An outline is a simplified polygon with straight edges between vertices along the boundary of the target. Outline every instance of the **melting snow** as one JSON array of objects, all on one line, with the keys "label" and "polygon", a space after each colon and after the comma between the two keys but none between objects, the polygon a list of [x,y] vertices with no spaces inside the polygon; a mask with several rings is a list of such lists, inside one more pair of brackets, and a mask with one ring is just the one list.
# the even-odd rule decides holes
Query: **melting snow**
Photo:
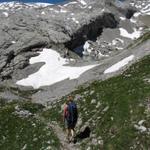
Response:
[{"label": "melting snow", "polygon": [[83,5],[87,5],[87,3],[83,0],[77,0]]},{"label": "melting snow", "polygon": [[83,47],[85,49],[83,50],[88,50],[90,47],[90,43],[89,45],[88,41],[86,41]]},{"label": "melting snow", "polygon": [[43,12],[41,12],[42,15],[46,15],[45,14],[44,10]]},{"label": "melting snow", "polygon": [[83,50],[83,55],[88,55],[94,50],[92,49],[94,48],[90,47],[90,43],[87,41],[86,41],[83,47],[84,51]]},{"label": "melting snow", "polygon": [[132,16],[137,17],[141,15],[141,13],[139,12],[136,13]]},{"label": "melting snow", "polygon": [[35,5],[40,7],[44,7],[51,6],[54,4],[46,3],[42,3],[38,2],[33,4],[29,3],[27,4],[30,6],[35,6]]},{"label": "melting snow", "polygon": [[31,58],[30,60],[30,64],[33,64],[39,62],[45,62],[45,65],[44,65],[40,68],[38,72],[35,73],[28,76],[28,77],[17,82],[16,84],[26,86],[31,86],[34,88],[38,88],[41,86],[51,85],[55,83],[59,82],[66,79],[74,79],[78,78],[81,74],[90,69],[96,66],[98,64],[85,66],[79,67],[64,66],[67,64],[66,59],[62,58],[59,53],[51,49],[43,49],[39,56]]},{"label": "melting snow", "polygon": [[106,11],[105,10],[105,8],[100,11],[102,12]]},{"label": "melting snow", "polygon": [[123,28],[119,28],[120,32],[120,35],[124,37],[129,38],[133,40],[139,38],[141,34],[141,31],[134,28],[133,30],[135,31],[132,33],[128,33],[128,31],[127,30]]},{"label": "melting snow", "polygon": [[132,19],[131,17],[130,22],[135,23],[137,22],[137,20],[133,18]]},{"label": "melting snow", "polygon": [[15,9],[30,8],[37,8],[42,7],[42,8],[53,5],[54,4],[46,3],[38,3],[40,2],[35,3],[31,4],[33,3],[25,3],[25,4],[17,2],[4,2],[0,3],[0,9],[4,10]]},{"label": "melting snow", "polygon": [[120,17],[120,19],[124,21],[125,20],[127,19],[124,17]]},{"label": "melting snow", "polygon": [[76,4],[78,2],[72,2],[62,5],[65,6],[65,7],[69,5]]},{"label": "melting snow", "polygon": [[60,12],[63,13],[67,13],[67,10],[64,9],[60,9]]},{"label": "melting snow", "polygon": [[145,1],[146,2],[141,1],[137,1],[137,4],[133,3],[130,3],[131,5],[137,7],[135,8],[139,9],[140,12],[136,13],[139,15],[140,14],[144,15],[142,14],[150,15],[150,0],[147,0],[147,2]]},{"label": "melting snow", "polygon": [[7,17],[9,16],[8,12],[4,12],[2,13],[6,16],[4,17]]},{"label": "melting snow", "polygon": [[12,44],[15,44],[17,42],[15,41],[11,41]]},{"label": "melting snow", "polygon": [[62,13],[66,13],[67,11],[64,7],[64,6],[59,5],[60,9],[61,14]]},{"label": "melting snow", "polygon": [[87,7],[90,9],[92,9],[92,6]]},{"label": "melting snow", "polygon": [[119,70],[121,68],[126,65],[131,61],[133,60],[134,56],[135,55],[132,55],[120,61],[109,68],[104,71],[104,74],[115,72]]},{"label": "melting snow", "polygon": [[79,23],[78,19],[77,21],[76,18],[73,17],[72,19],[76,24],[80,24]]}]

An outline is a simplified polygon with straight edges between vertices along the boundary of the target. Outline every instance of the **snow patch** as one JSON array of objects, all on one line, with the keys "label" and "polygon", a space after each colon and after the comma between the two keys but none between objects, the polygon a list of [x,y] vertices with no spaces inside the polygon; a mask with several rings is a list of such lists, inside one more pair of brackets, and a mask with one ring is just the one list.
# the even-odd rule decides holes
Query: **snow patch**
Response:
[{"label": "snow patch", "polygon": [[90,9],[92,9],[92,6],[87,7]]},{"label": "snow patch", "polygon": [[106,11],[105,10],[105,8],[100,11],[102,12]]},{"label": "snow patch", "polygon": [[113,65],[109,68],[104,71],[104,74],[115,72],[119,70],[121,68],[126,65],[131,61],[133,60],[134,56],[135,55],[132,55],[124,59]]},{"label": "snow patch", "polygon": [[141,14],[142,15],[150,15],[150,1],[144,1],[146,2],[138,1],[136,2],[138,3],[130,3],[130,4],[138,9],[139,9],[140,12],[137,13],[137,15]]},{"label": "snow patch", "polygon": [[44,65],[40,68],[38,72],[35,73],[30,75],[26,78],[16,82],[16,84],[26,86],[31,86],[36,89],[40,87],[41,86],[51,85],[66,79],[74,79],[78,78],[81,74],[90,69],[96,66],[97,66],[97,64],[85,66],[80,67],[76,67],[66,66],[68,64],[66,61],[66,59],[62,58],[59,53],[51,49],[47,49],[45,48],[40,54],[39,56],[31,58],[30,60],[30,64],[32,64],[40,62],[45,62],[45,65]]},{"label": "snow patch", "polygon": [[9,16],[8,12],[4,12],[2,13],[6,16],[4,17],[7,17]]},{"label": "snow patch", "polygon": [[130,21],[130,22],[135,24],[137,21],[135,18],[131,18]]},{"label": "snow patch", "polygon": [[123,37],[129,38],[133,40],[139,38],[141,34],[141,31],[134,28],[133,30],[135,31],[132,33],[128,33],[128,31],[127,30],[123,28],[119,28],[120,32],[120,35]]},{"label": "snow patch", "polygon": [[85,49],[83,50],[88,50],[90,47],[90,45],[88,41],[86,41],[83,47]]},{"label": "snow patch", "polygon": [[45,12],[43,11],[42,10],[41,15],[45,15]]},{"label": "snow patch", "polygon": [[79,2],[83,5],[87,5],[87,3],[83,0],[76,0]]},{"label": "snow patch", "polygon": [[11,41],[12,44],[15,44],[17,42],[15,41]]},{"label": "snow patch", "polygon": [[78,19],[77,21],[76,18],[73,17],[72,19],[76,24],[80,24],[79,23]]},{"label": "snow patch", "polygon": [[135,18],[136,18],[140,16],[141,14],[142,13],[138,12],[133,15]]},{"label": "snow patch", "polygon": [[69,5],[77,4],[77,2],[72,2],[62,5],[65,7]]},{"label": "snow patch", "polygon": [[67,10],[64,9],[60,9],[60,12],[63,13],[67,13]]},{"label": "snow patch", "polygon": [[89,42],[87,41],[86,41],[83,47],[84,51],[83,50],[83,55],[89,55],[93,50],[93,48],[91,47]]},{"label": "snow patch", "polygon": [[42,8],[47,7],[52,5],[54,4],[46,3],[38,3],[40,2],[34,3],[27,3],[13,2],[3,2],[1,3],[0,4],[0,9],[3,10],[8,10],[12,9],[16,10],[16,9],[31,8]]},{"label": "snow patch", "polygon": [[125,17],[121,17],[119,18],[123,21],[127,19]]},{"label": "snow patch", "polygon": [[65,8],[64,6],[59,5],[60,9],[60,13],[67,13],[68,12]]},{"label": "snow patch", "polygon": [[42,7],[52,6],[54,4],[46,3],[42,3],[39,2],[35,3],[31,4],[33,3],[26,3],[30,6],[34,6],[33,7],[35,6]]}]

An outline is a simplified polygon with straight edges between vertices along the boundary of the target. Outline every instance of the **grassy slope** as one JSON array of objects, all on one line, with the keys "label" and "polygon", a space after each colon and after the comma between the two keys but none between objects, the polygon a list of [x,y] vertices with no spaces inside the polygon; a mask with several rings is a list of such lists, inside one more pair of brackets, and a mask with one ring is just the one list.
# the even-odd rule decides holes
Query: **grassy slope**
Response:
[{"label": "grassy slope", "polygon": [[[148,132],[144,132],[142,133],[136,129],[135,129],[134,125],[137,124],[141,120],[146,120],[143,124],[147,129],[150,128],[150,108],[148,108],[148,104],[150,104],[150,83],[146,82],[145,79],[150,78],[150,56],[144,57],[144,59],[130,67],[128,70],[121,75],[112,78],[105,81],[97,81],[93,83],[87,88],[81,87],[71,94],[79,98],[75,101],[78,103],[80,119],[77,129],[78,133],[86,124],[90,127],[92,131],[90,138],[80,141],[81,149],[86,149],[89,147],[93,150],[101,149],[112,150],[124,150],[131,149],[142,150],[140,149],[148,150],[150,147],[150,137]],[[66,97],[63,97],[61,101],[53,105],[52,108],[44,112],[43,116],[49,120],[57,121],[62,126],[61,115],[61,107]]]},{"label": "grassy slope", "polygon": [[[21,150],[19,149],[26,150],[31,150],[35,149],[38,150],[59,149],[60,144],[57,138],[53,132],[52,129],[48,128],[46,124],[36,118],[36,113],[38,113],[44,108],[40,105],[36,104],[31,104],[30,102],[20,103],[14,102],[9,104],[1,105],[0,108],[0,149],[3,150]],[[28,116],[29,115],[23,116],[25,115],[19,115],[15,113],[17,108],[20,108],[19,112],[26,110],[27,110],[32,114]]]}]

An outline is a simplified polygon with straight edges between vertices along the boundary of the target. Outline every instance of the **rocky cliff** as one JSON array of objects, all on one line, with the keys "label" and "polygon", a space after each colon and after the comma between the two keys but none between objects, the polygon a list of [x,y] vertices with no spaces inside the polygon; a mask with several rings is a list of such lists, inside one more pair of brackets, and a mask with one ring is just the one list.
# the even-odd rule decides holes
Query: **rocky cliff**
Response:
[{"label": "rocky cliff", "polygon": [[[0,79],[2,82],[7,80],[15,82],[20,79],[26,77],[32,73],[37,71],[44,63],[38,63],[35,65],[29,65],[29,59],[34,56],[38,55],[37,51],[41,51],[45,47],[55,47],[62,55],[66,49],[68,49],[74,52],[76,48],[82,46],[87,41],[89,41],[90,45],[94,49],[96,54],[98,51],[99,57],[106,55],[113,56],[119,53],[130,44],[131,44],[133,40],[139,37],[133,33],[138,33],[142,34],[148,26],[141,21],[137,21],[137,17],[132,15],[136,12],[145,11],[141,9],[150,2],[148,1],[141,1],[141,5],[139,1],[126,1],[122,2],[118,1],[100,0],[102,1],[97,0],[91,1],[89,0],[79,1],[72,1],[65,4],[57,5],[36,5],[16,3],[1,3],[0,6]],[[139,8],[139,4],[142,7],[142,8]],[[121,33],[123,30],[123,34]],[[128,34],[126,33],[128,30]]]},{"label": "rocky cliff", "polygon": [[76,1],[66,4],[62,5],[41,7],[36,7],[31,5],[15,3],[11,6],[8,4],[1,5],[0,26],[0,58],[1,62],[0,69],[1,73],[0,77],[2,80],[9,79],[13,77],[13,73],[20,69],[25,68],[29,63],[29,58],[36,55],[35,51],[39,50],[41,48],[46,47],[50,47],[54,45],[61,45],[63,51],[63,46],[68,48],[72,50],[78,46],[82,45],[87,40],[92,40],[97,38],[102,32],[104,28],[116,28],[118,25],[117,15],[116,17],[106,6],[105,1],[96,1],[92,2],[88,1],[85,3],[81,3]]}]

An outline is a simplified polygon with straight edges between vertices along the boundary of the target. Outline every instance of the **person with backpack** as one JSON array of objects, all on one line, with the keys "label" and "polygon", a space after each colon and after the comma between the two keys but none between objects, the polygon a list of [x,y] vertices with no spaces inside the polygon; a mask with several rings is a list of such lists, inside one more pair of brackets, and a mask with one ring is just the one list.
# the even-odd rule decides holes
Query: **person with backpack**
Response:
[{"label": "person with backpack", "polygon": [[63,116],[65,126],[67,134],[67,139],[70,143],[71,142],[74,140],[75,132],[75,127],[77,122],[78,116],[78,112],[76,103],[73,101],[73,97],[72,96],[68,96],[66,103],[64,107],[64,111]]}]

